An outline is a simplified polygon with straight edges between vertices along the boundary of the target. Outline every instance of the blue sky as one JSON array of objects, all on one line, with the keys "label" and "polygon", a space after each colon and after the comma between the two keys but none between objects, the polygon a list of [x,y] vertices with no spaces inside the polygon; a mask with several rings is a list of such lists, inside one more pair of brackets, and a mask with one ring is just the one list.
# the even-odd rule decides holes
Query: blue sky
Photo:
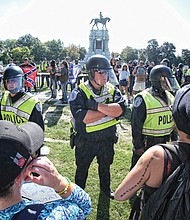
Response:
[{"label": "blue sky", "polygon": [[72,44],[83,46],[88,50],[89,44],[89,34],[92,27],[90,24],[91,19],[99,16],[100,10],[104,17],[110,17],[111,21],[107,25],[109,33],[109,46],[110,52],[119,52],[127,46],[139,49],[146,47],[149,39],[156,39],[160,45],[166,42],[172,43],[176,46],[177,54],[181,54],[181,49],[190,49],[190,12],[189,14],[190,2],[186,0],[138,0],[66,0],[0,0],[0,40],[11,39],[15,39],[29,33],[33,36],[39,38],[42,42],[54,39],[61,39],[65,46]]}]

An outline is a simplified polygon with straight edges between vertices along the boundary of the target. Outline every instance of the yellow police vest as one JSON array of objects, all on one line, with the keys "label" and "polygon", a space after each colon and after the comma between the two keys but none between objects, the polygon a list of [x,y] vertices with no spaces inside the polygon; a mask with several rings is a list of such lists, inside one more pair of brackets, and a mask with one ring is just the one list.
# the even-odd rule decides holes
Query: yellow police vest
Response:
[{"label": "yellow police vest", "polygon": [[40,104],[40,102],[34,97],[30,95],[32,94],[26,94],[14,103],[12,105],[12,102],[9,96],[9,91],[5,91],[5,92],[2,97],[1,102],[1,111],[2,119],[5,120],[10,121],[16,124],[17,125],[19,125],[28,121],[29,121],[29,119],[33,110],[34,106],[38,103]]},{"label": "yellow police vest", "polygon": [[42,64],[42,70],[45,71],[46,69],[47,64],[48,63],[44,62]]},{"label": "yellow police vest", "polygon": [[190,69],[188,69],[185,75],[186,76],[190,76]]},{"label": "yellow police vest", "polygon": [[[82,83],[78,86],[83,90],[89,100],[91,97],[91,96],[99,103],[104,103],[109,100],[109,103],[113,101],[114,90],[114,86],[112,84],[108,83],[104,86],[102,91],[100,95],[96,95],[93,91],[90,85],[89,86],[89,81]],[[115,125],[119,123],[119,121],[114,118],[109,116],[105,116],[105,117],[97,121],[92,123],[86,124],[86,132],[88,133],[97,131],[102,130]]]},{"label": "yellow police vest", "polygon": [[143,98],[145,102],[147,113],[146,119],[144,123],[142,132],[144,135],[155,136],[163,136],[168,135],[172,132],[174,124],[173,120],[172,119],[172,113],[170,105],[172,105],[174,101],[174,97],[170,92],[166,91],[166,94],[169,101],[169,105],[166,104],[161,98],[152,96],[152,94],[146,90],[140,93],[140,94]]}]

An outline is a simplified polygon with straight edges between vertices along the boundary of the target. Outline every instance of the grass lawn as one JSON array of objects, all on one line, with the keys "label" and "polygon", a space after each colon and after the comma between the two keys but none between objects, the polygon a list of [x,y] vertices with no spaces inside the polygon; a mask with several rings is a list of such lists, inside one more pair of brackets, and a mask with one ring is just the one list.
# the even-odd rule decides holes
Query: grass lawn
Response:
[{"label": "grass lawn", "polygon": [[[53,161],[59,172],[63,175],[69,177],[73,182],[74,180],[76,166],[75,165],[74,149],[71,149],[69,143],[69,121],[71,117],[69,106],[57,106],[53,105],[54,103],[47,100],[43,104],[43,112],[46,112],[45,117],[45,145],[50,147],[50,153],[48,157]],[[124,202],[120,202],[111,200],[104,195],[100,193],[99,186],[98,168],[96,160],[94,160],[90,168],[86,186],[85,191],[88,192],[91,198],[93,208],[91,213],[87,219],[92,220],[124,220],[128,219],[129,214],[130,210],[130,205],[128,201]],[[128,172],[129,170],[131,158],[132,149],[131,138],[131,132],[129,120],[130,111],[129,110],[125,117],[121,118],[121,124],[117,124],[118,128],[119,138],[118,142],[115,146],[115,155],[114,162],[111,167],[111,187],[114,191],[116,188]]]}]

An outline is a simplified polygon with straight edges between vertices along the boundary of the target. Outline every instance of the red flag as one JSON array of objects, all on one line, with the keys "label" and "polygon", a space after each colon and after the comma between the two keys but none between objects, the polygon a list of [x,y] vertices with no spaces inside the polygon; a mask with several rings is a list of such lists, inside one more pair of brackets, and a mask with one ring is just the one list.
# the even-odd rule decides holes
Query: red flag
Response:
[{"label": "red flag", "polygon": [[24,73],[25,82],[25,86],[30,87],[34,87],[36,80],[36,76],[38,72],[37,67],[35,66],[33,66],[29,64],[25,65],[26,64],[23,64],[19,66],[22,68],[22,69]]}]

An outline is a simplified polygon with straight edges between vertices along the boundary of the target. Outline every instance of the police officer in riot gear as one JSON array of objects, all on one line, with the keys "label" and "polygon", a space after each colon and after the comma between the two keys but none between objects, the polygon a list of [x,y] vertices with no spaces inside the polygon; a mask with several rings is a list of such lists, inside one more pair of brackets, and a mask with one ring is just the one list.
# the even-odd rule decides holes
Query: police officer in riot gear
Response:
[{"label": "police officer in riot gear", "polygon": [[162,65],[166,65],[164,66],[170,67],[170,63],[169,59],[165,58],[159,63]]},{"label": "police officer in riot gear", "polygon": [[108,82],[109,71],[113,71],[107,58],[101,55],[94,55],[89,58],[86,65],[89,78],[85,83],[80,83],[79,87],[73,90],[70,96],[70,100],[69,100],[71,112],[73,117],[71,121],[76,134],[74,142],[75,147],[76,167],[75,181],[81,188],[85,188],[89,168],[94,158],[97,158],[100,183],[100,189],[109,197],[113,199],[113,194],[110,188],[110,167],[114,158],[114,145],[117,141],[116,125],[118,122],[118,118],[125,112],[125,101],[117,87]]},{"label": "police officer in riot gear", "polygon": [[17,125],[19,125],[28,121],[34,122],[37,123],[44,131],[44,123],[42,114],[42,110],[40,101],[29,93],[24,92],[23,87],[23,80],[24,74],[21,68],[17,66],[10,66],[5,69],[3,76],[3,82],[5,90],[2,95],[0,107],[0,120],[5,120],[10,121],[16,124]]},{"label": "police officer in riot gear", "polygon": [[165,143],[169,140],[172,133],[174,124],[172,118],[171,107],[173,103],[174,99],[173,93],[174,95],[178,88],[179,90],[179,85],[174,75],[172,75],[171,69],[164,65],[156,65],[151,69],[150,75],[151,87],[146,89],[140,93],[136,95],[132,109],[131,118],[132,137],[133,147],[133,152],[131,165],[131,169],[136,163],[139,158],[147,148],[159,143]]}]

